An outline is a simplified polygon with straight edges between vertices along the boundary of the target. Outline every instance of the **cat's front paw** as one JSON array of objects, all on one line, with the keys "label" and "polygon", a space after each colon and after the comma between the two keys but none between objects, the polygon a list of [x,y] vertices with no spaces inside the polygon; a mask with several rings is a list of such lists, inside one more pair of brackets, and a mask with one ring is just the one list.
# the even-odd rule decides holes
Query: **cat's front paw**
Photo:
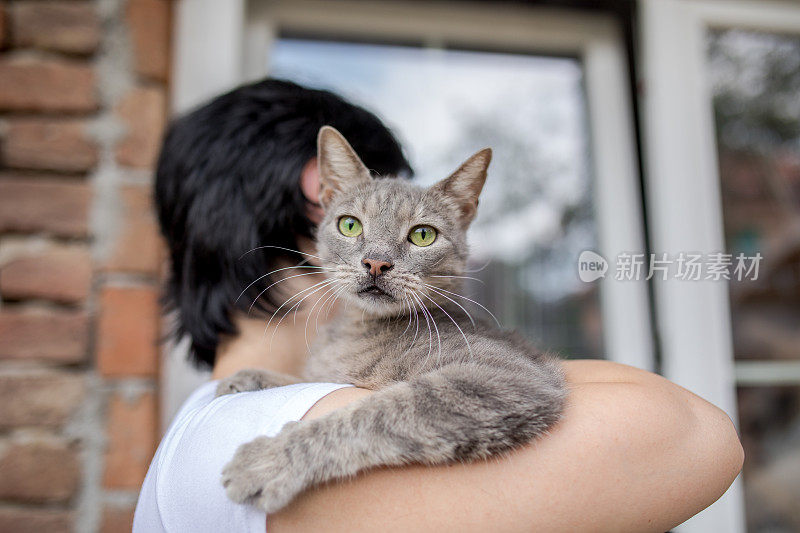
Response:
[{"label": "cat's front paw", "polygon": [[222,483],[229,498],[235,502],[253,505],[269,514],[278,511],[287,505],[302,491],[307,487],[303,473],[289,459],[286,448],[286,443],[281,438],[259,437],[254,440],[240,446],[233,458],[224,468],[222,474]]},{"label": "cat's front paw", "polygon": [[254,369],[244,369],[229,377],[221,380],[218,385],[216,391],[216,397],[235,393],[262,390],[291,384],[297,382],[297,380],[287,376],[266,370]]}]

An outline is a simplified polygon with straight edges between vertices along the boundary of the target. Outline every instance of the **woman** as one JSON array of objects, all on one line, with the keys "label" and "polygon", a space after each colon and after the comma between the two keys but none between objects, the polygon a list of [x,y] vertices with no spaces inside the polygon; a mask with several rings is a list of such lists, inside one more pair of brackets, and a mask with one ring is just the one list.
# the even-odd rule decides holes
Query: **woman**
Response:
[{"label": "woman", "polygon": [[[604,361],[564,361],[570,393],[564,418],[547,437],[495,460],[450,466],[387,468],[309,491],[279,513],[269,516],[226,499],[219,481],[220,471],[238,446],[261,434],[273,435],[288,421],[318,417],[353,401],[369,401],[370,391],[334,384],[305,384],[214,398],[214,382],[199,388],[185,404],[159,447],[141,491],[134,524],[135,531],[263,531],[267,524],[270,531],[666,531],[712,503],[726,490],[740,470],[744,456],[732,423],[722,411],[657,375]],[[375,116],[327,92],[309,90],[287,82],[267,80],[229,92],[174,123],[167,134],[158,167],[156,197],[161,227],[170,248],[172,271],[167,297],[178,317],[178,332],[190,336],[194,361],[212,368],[215,381],[245,368],[265,368],[288,374],[300,373],[315,330],[308,322],[325,319],[324,303],[308,299],[296,318],[265,320],[290,296],[318,281],[318,274],[289,267],[303,266],[304,253],[313,253],[312,231],[320,217],[314,141],[320,126],[330,123],[345,135],[370,169],[378,174],[405,175],[411,171],[396,140]],[[243,292],[251,281],[277,270]]]}]

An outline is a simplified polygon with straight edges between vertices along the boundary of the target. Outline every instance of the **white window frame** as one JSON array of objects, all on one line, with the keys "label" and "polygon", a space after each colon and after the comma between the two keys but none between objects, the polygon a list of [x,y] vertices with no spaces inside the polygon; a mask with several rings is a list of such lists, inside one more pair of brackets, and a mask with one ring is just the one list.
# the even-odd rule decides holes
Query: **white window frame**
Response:
[{"label": "white window frame", "polygon": [[[741,28],[761,31],[800,34],[800,11],[795,4],[762,1],[706,0],[640,0],[643,87],[646,181],[651,243],[654,252],[717,252],[725,248],[711,88],[707,74],[706,34],[710,28]],[[655,308],[662,345],[662,369],[665,376],[721,407],[736,421],[736,374],[733,357],[728,288],[727,283],[708,281],[689,282],[671,279],[666,281],[655,280]],[[721,500],[679,528],[680,532],[726,531],[736,533],[745,531],[741,482],[737,481]],[[758,377],[775,377],[776,373],[760,367],[754,373],[748,365],[736,364],[740,374],[752,380]]]}]

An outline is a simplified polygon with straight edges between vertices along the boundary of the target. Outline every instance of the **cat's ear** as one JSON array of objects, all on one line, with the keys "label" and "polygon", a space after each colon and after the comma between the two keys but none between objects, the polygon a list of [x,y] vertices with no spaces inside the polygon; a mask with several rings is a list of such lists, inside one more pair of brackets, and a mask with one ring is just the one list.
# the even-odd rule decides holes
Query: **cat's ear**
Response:
[{"label": "cat's ear", "polygon": [[319,201],[325,208],[336,194],[345,188],[371,179],[370,172],[344,137],[334,128],[330,126],[323,126],[320,130],[318,136],[318,162],[320,182]]},{"label": "cat's ear", "polygon": [[488,167],[492,157],[492,152],[491,148],[485,148],[474,154],[468,159],[450,176],[434,185],[433,189],[441,194],[448,200],[454,203],[461,222],[465,225],[469,224],[476,214],[479,196],[486,180]]}]

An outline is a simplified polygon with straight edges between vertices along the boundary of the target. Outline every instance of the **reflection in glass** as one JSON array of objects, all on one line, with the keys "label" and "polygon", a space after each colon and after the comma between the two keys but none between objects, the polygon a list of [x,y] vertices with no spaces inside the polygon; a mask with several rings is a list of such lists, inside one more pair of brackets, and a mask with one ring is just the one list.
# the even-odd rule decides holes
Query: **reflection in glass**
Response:
[{"label": "reflection in glass", "polygon": [[[763,257],[758,281],[732,281],[730,286],[734,355],[737,360],[760,360],[764,370],[778,360],[800,362],[800,38],[737,30],[724,30],[708,35],[709,71],[712,83],[726,243],[729,252],[751,254],[760,252]],[[788,533],[800,530],[800,385],[790,386],[741,386],[738,390],[738,405],[741,434],[746,456],[744,471],[747,530],[754,532]]]},{"label": "reflection in glass", "polygon": [[760,254],[764,257],[758,282],[746,281],[731,284],[731,292],[735,358],[740,359],[800,359],[800,217],[800,38],[734,30],[712,33],[709,39],[709,65],[712,82],[726,242],[730,253]]},{"label": "reflection in glass", "polygon": [[788,387],[739,387],[738,392],[739,419],[746,459],[743,471],[747,517],[748,532],[792,533],[800,530],[800,430],[800,385]]},{"label": "reflection in glass", "polygon": [[[471,282],[464,290],[494,312],[504,326],[518,328],[545,347],[571,356],[598,357],[602,353],[597,285],[581,284],[576,275],[577,257],[582,250],[598,248],[592,210],[581,64],[575,59],[534,56],[279,38],[271,49],[269,74],[308,85],[332,90],[377,113],[397,133],[422,184],[430,184],[452,172],[468,155],[488,145],[494,148],[494,158],[478,214],[470,234],[475,273],[482,283]],[[469,311],[483,312],[474,305]]]}]

